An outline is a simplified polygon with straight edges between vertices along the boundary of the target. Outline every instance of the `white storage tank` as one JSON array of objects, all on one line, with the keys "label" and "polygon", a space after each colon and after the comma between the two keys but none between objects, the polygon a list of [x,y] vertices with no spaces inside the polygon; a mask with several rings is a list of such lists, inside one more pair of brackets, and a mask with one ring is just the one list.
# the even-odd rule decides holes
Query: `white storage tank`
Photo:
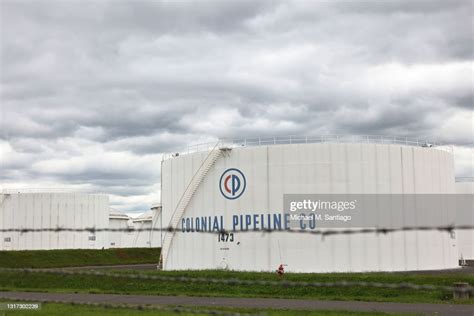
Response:
[{"label": "white storage tank", "polygon": [[[145,247],[147,248],[152,247],[151,241],[152,231],[151,232],[153,216],[153,211],[150,210],[144,213],[133,219],[134,228],[138,230],[134,234],[133,238],[131,241],[132,247]],[[144,231],[141,231],[138,229],[142,229]]]},{"label": "white storage tank", "polygon": [[[462,264],[467,264],[474,265],[474,230],[457,230],[456,234],[458,242],[459,258]],[[474,194],[474,178],[459,178],[455,185],[456,193],[464,195],[467,194],[471,195]],[[462,223],[465,224],[470,224],[468,223]]]},{"label": "white storage tank", "polygon": [[108,247],[113,248],[123,248],[132,247],[132,241],[135,234],[134,232],[128,232],[127,229],[133,229],[134,225],[131,217],[122,212],[115,209],[110,208],[109,215],[109,222],[108,227],[112,229],[117,229],[117,231],[110,231],[108,234],[109,242]]},{"label": "white storage tank", "polygon": [[114,248],[140,248],[159,247],[159,241],[157,238],[153,244],[152,242],[152,236],[153,234],[152,227],[154,211],[152,210],[145,212],[134,218],[131,217],[115,209],[111,209],[109,217],[109,227],[112,229],[109,233],[109,247]]},{"label": "white storage tank", "polygon": [[[167,233],[163,236],[162,268],[169,270],[226,268],[237,270],[260,271],[274,271],[280,263],[285,263],[287,271],[303,272],[396,271],[452,268],[458,266],[456,242],[452,235],[438,231],[399,232],[383,235],[378,234],[338,235],[323,238],[307,234],[294,234],[281,231],[263,233],[267,218],[271,228],[282,226],[273,216],[283,212],[283,194],[318,194],[322,193],[345,194],[427,194],[454,193],[454,165],[452,153],[423,142],[395,139],[357,139],[353,140],[304,138],[296,140],[280,139],[234,142],[230,146],[223,143],[207,150],[197,147],[195,152],[184,154],[177,153],[162,162],[162,228],[173,227],[183,232]],[[244,221],[251,220],[250,232],[233,231],[233,221]],[[219,228],[230,229],[232,236],[221,237],[215,234],[199,233],[195,230],[211,231]]]},{"label": "white storage tank", "polygon": [[[108,228],[109,200],[107,195],[99,194],[71,193],[23,193],[11,191],[4,191],[0,196],[0,226],[4,229],[17,229],[28,228],[41,229],[62,227],[67,228]],[[98,249],[108,247],[108,241],[107,232],[100,232],[94,233],[86,231],[80,232],[30,232],[22,234],[18,232],[8,232],[0,233],[0,250],[72,249],[83,248]]]},{"label": "white storage tank", "polygon": [[152,245],[152,247],[161,247],[161,242],[163,238],[164,234],[164,232],[160,230],[156,230],[160,228],[163,226],[162,221],[162,208],[161,203],[154,203],[150,209],[151,209],[152,213],[152,226],[153,230],[151,231],[150,238]]}]

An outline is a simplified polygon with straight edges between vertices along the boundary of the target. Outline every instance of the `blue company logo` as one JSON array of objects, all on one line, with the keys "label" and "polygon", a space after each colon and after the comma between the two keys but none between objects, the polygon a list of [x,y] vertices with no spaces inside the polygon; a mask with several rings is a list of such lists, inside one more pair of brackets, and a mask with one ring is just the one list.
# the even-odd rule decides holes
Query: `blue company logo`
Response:
[{"label": "blue company logo", "polygon": [[220,191],[223,196],[228,199],[233,200],[238,198],[242,195],[245,190],[246,186],[246,179],[243,173],[239,170],[235,168],[229,168],[223,172],[220,178],[219,185]]}]

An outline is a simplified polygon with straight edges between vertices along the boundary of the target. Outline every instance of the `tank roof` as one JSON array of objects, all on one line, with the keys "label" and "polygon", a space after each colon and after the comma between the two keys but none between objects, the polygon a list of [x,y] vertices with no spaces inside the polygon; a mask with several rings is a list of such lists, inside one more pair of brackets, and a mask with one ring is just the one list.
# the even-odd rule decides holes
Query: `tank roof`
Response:
[{"label": "tank roof", "polygon": [[130,217],[124,213],[118,210],[111,208],[109,208],[109,218],[117,219],[121,219],[128,220],[130,219]]},{"label": "tank roof", "polygon": [[145,221],[152,221],[153,216],[153,212],[152,211],[148,211],[140,215],[133,219],[134,222]]}]

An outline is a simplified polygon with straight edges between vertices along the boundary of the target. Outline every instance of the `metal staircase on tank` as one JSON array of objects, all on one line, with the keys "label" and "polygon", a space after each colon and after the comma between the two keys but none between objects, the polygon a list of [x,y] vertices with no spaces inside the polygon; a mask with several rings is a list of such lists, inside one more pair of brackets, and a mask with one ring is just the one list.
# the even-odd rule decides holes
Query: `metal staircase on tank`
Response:
[{"label": "metal staircase on tank", "polygon": [[159,264],[158,268],[161,269],[165,268],[167,258],[176,230],[181,219],[192,198],[200,185],[208,173],[215,163],[223,154],[228,152],[232,148],[224,147],[219,141],[206,157],[190,181],[177,204],[175,210],[172,215],[168,228],[163,239]]}]

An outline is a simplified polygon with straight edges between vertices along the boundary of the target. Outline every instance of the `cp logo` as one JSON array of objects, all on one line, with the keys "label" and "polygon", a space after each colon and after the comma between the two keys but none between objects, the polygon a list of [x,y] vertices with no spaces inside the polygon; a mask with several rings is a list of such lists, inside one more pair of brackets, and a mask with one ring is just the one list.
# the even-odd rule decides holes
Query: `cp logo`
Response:
[{"label": "cp logo", "polygon": [[239,170],[235,168],[231,168],[226,170],[225,170],[223,174],[221,175],[219,184],[221,193],[225,198],[233,200],[241,196],[245,190],[246,186],[246,180],[244,174]]}]

